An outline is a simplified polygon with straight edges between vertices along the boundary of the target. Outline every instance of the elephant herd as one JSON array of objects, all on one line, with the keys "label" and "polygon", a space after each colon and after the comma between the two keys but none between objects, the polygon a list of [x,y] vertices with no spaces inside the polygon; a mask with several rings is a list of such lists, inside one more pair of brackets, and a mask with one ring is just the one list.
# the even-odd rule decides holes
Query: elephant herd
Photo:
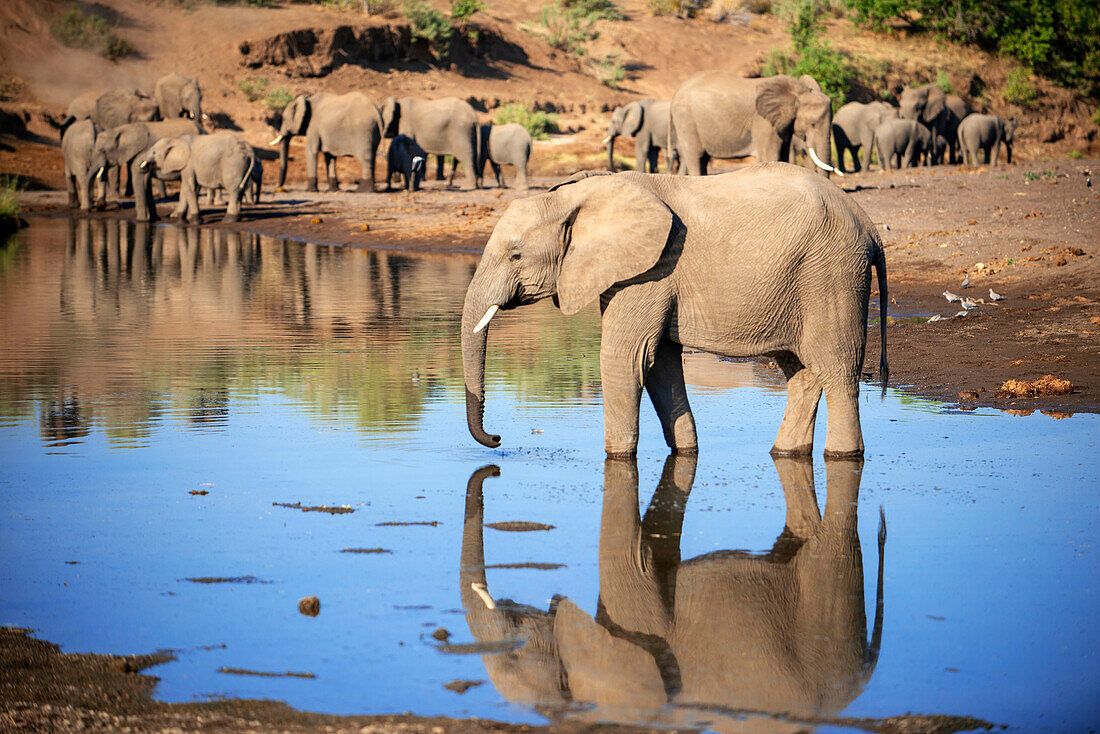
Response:
[{"label": "elephant herd", "polygon": [[[883,170],[919,165],[935,165],[945,162],[998,163],[1000,144],[1005,146],[1007,163],[1011,161],[1016,121],[972,112],[965,101],[933,84],[904,89],[898,108],[886,102],[850,102],[832,114],[831,101],[812,77],[805,75],[797,79],[783,75],[757,79],[743,78],[728,72],[702,71],[682,82],[670,101],[646,99],[615,108],[603,144],[607,146],[608,169],[615,171],[613,141],[621,135],[635,137],[636,171],[657,172],[659,152],[664,151],[667,171],[705,176],[711,158],[739,159],[751,156],[760,161],[792,161],[802,152],[824,173],[869,171],[874,151]],[[830,137],[835,146],[837,161],[832,163]],[[846,153],[851,159],[851,168],[846,163]]]}]

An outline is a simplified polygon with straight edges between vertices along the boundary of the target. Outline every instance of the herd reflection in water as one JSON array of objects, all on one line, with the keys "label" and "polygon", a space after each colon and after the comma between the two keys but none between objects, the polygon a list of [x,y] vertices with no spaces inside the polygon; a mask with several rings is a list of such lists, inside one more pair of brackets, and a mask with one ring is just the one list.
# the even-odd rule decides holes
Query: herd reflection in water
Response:
[{"label": "herd reflection in water", "polygon": [[560,716],[667,727],[705,727],[721,731],[799,731],[836,715],[858,696],[874,671],[882,635],[885,519],[879,525],[875,618],[868,640],[862,557],[857,525],[857,504],[863,461],[826,460],[827,501],[823,514],[819,511],[810,459],[774,459],[786,502],[786,522],[772,549],[762,556],[729,549],[682,561],[680,550],[681,531],[696,470],[695,457],[670,455],[644,517],[639,511],[638,465],[633,460],[606,460],[599,545],[599,596],[595,619],[568,598],[555,596],[547,611],[499,597],[487,585],[483,537],[484,481],[501,473],[496,465],[477,469],[468,481],[460,574],[462,602],[471,635],[487,649],[482,661],[494,686],[507,700],[533,706],[552,719]]}]

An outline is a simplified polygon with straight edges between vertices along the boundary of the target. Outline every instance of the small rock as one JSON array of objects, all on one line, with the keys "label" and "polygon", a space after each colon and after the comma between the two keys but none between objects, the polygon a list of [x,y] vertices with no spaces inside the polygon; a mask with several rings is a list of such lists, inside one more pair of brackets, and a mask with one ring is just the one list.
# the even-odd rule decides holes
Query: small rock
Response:
[{"label": "small rock", "polygon": [[461,694],[465,693],[470,688],[482,685],[484,681],[458,680],[454,680],[443,685],[444,688],[455,692]]},{"label": "small rock", "polygon": [[975,219],[971,219],[966,223],[969,225],[977,225],[978,221]]},{"label": "small rock", "polygon": [[370,226],[368,223],[364,223],[360,225],[360,230],[364,232],[366,232],[370,230]]},{"label": "small rock", "polygon": [[315,216],[311,218],[310,223],[313,224],[319,224],[323,222],[323,219],[319,216]]},{"label": "small rock", "polygon": [[958,393],[958,399],[961,401],[976,401],[978,398],[978,392],[971,390],[963,391]]},{"label": "small rock", "polygon": [[320,600],[315,596],[308,596],[299,600],[298,605],[299,612],[303,615],[313,617],[318,616],[320,611]]},{"label": "small rock", "polygon": [[446,628],[440,627],[435,630],[432,634],[432,637],[437,640],[442,642],[446,642],[450,638],[451,634]]}]

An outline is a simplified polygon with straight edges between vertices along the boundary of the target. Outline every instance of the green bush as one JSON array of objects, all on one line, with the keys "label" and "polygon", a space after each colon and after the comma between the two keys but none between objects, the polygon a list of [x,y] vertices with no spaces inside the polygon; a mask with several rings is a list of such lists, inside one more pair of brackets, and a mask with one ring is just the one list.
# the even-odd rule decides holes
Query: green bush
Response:
[{"label": "green bush", "polygon": [[626,76],[626,70],[623,65],[619,62],[617,54],[609,54],[596,61],[596,75],[600,82],[613,89],[618,90],[621,82],[625,80]]},{"label": "green bush", "polygon": [[264,97],[263,101],[265,106],[269,109],[279,111],[281,111],[295,98],[285,87],[281,86],[268,92]]},{"label": "green bush", "polygon": [[827,41],[820,38],[821,18],[826,8],[817,0],[791,0],[780,6],[779,13],[786,21],[788,31],[791,35],[793,50],[773,49],[767,55],[759,73],[764,77],[782,74],[798,77],[804,74],[812,76],[821,85],[823,92],[831,98],[834,111],[847,101],[852,84],[856,78],[856,72],[846,55],[831,48]]},{"label": "green bush", "polygon": [[1092,117],[1092,122],[1100,127],[1100,107],[1098,107],[1096,111]]},{"label": "green bush", "polygon": [[17,218],[20,212],[19,200],[19,193],[23,187],[18,176],[10,175],[0,176],[0,218]]},{"label": "green bush", "polygon": [[128,41],[116,35],[108,28],[106,20],[100,16],[84,14],[75,4],[67,12],[55,17],[50,27],[51,34],[62,44],[70,47],[92,51],[113,61],[133,54],[136,50]]},{"label": "green bush", "polygon": [[250,102],[254,102],[262,98],[266,92],[268,84],[267,77],[246,77],[236,81],[236,87],[244,94],[246,99]]},{"label": "green bush", "polygon": [[451,0],[451,12],[452,20],[461,22],[466,20],[471,16],[477,12],[487,8],[482,0]]},{"label": "green bush", "polygon": [[604,20],[615,21],[624,20],[625,16],[612,0],[564,0],[564,4],[570,12],[595,20]]},{"label": "green bush", "polygon": [[1072,150],[1067,153],[1067,157],[1074,160],[1079,160],[1085,157],[1081,151],[1077,150]]},{"label": "green bush", "polygon": [[625,17],[619,8],[609,0],[556,0],[542,8],[538,25],[524,24],[521,29],[542,37],[553,47],[573,55],[582,56],[586,54],[585,44],[599,36],[593,25],[599,20],[621,20]]},{"label": "green bush", "polygon": [[550,133],[557,133],[557,115],[536,110],[532,110],[522,103],[510,103],[501,106],[497,111],[495,117],[495,124],[501,125],[511,123],[517,123],[523,126],[535,140],[547,139]]},{"label": "green bush", "polygon": [[645,4],[648,12],[654,16],[661,16],[672,15],[680,12],[682,3],[681,0],[646,0]]},{"label": "green bush", "polygon": [[1031,107],[1038,99],[1038,91],[1030,79],[1026,69],[1018,68],[1008,74],[1006,85],[1002,92],[1002,97],[1005,102],[1027,108]]},{"label": "green bush", "polygon": [[947,73],[940,69],[937,73],[937,78],[936,83],[945,94],[954,94],[954,87]]},{"label": "green bush", "polygon": [[405,0],[403,7],[403,12],[410,22],[413,39],[422,39],[426,41],[439,58],[446,58],[450,52],[450,44],[454,31],[452,20],[423,0]]}]

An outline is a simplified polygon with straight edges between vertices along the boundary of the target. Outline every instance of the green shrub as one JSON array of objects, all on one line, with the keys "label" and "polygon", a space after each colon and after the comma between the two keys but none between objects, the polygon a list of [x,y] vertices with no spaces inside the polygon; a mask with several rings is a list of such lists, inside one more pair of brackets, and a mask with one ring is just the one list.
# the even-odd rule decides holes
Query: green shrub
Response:
[{"label": "green shrub", "polygon": [[593,25],[599,20],[621,20],[626,18],[616,5],[609,0],[556,0],[542,8],[538,25],[524,24],[521,29],[542,37],[553,47],[579,57],[587,53],[585,44],[599,36]]},{"label": "green shrub", "polygon": [[596,61],[596,75],[600,82],[609,87],[618,90],[621,82],[625,80],[626,76],[626,70],[623,65],[619,62],[617,54],[609,54]]},{"label": "green shrub", "polygon": [[954,94],[954,87],[947,73],[940,69],[937,73],[937,78],[936,83],[945,94]]},{"label": "green shrub", "polygon": [[451,12],[452,20],[461,22],[466,20],[478,11],[484,10],[486,6],[482,0],[451,0]]},{"label": "green shrub", "polygon": [[847,101],[852,84],[856,78],[856,72],[846,55],[831,48],[827,41],[820,38],[821,18],[824,8],[817,0],[790,0],[779,7],[780,16],[785,18],[792,41],[793,50],[773,49],[767,55],[760,69],[760,75],[765,77],[780,74],[786,74],[796,77],[806,74],[817,80],[825,94],[831,98],[834,111]]},{"label": "green shrub", "polygon": [[246,77],[236,81],[236,87],[244,94],[246,99],[250,102],[254,102],[260,99],[265,95],[268,85],[268,81],[266,77]]},{"label": "green shrub", "polygon": [[1092,122],[1100,127],[1100,107],[1098,107],[1096,111],[1092,117]]},{"label": "green shrub", "polygon": [[112,61],[132,55],[135,51],[134,47],[126,40],[116,35],[108,28],[106,20],[100,16],[84,14],[75,4],[66,12],[55,17],[50,27],[51,34],[62,44],[74,48],[88,50],[103,56]]},{"label": "green shrub", "polygon": [[1081,151],[1077,150],[1072,150],[1067,153],[1067,157],[1071,159],[1078,160],[1083,159],[1085,156]]},{"label": "green shrub", "polygon": [[624,20],[625,16],[612,0],[563,0],[564,6],[571,12],[595,20],[604,20],[615,21]]},{"label": "green shrub", "polygon": [[394,0],[362,0],[363,7],[363,11],[370,15],[384,15],[392,12],[394,8]]},{"label": "green shrub", "polygon": [[680,0],[646,0],[645,5],[648,12],[654,16],[663,16],[677,14],[680,10],[681,3]]},{"label": "green shrub", "polygon": [[495,124],[501,125],[511,123],[517,123],[523,126],[535,140],[547,139],[550,133],[557,133],[557,115],[536,110],[532,110],[522,103],[510,103],[501,106],[497,111],[495,117]]},{"label": "green shrub", "polygon": [[1030,81],[1028,72],[1022,68],[1016,68],[1008,74],[1006,85],[1002,93],[1002,97],[1005,102],[1027,108],[1032,106],[1038,100],[1038,92],[1034,84]]},{"label": "green shrub", "polygon": [[18,176],[11,176],[0,176],[0,240],[18,230],[20,213],[19,194],[23,186]]},{"label": "green shrub", "polygon": [[450,52],[450,44],[454,31],[452,20],[423,0],[405,0],[403,7],[403,12],[410,22],[413,39],[422,39],[426,41],[439,58],[446,58]]},{"label": "green shrub", "polygon": [[281,86],[268,92],[264,97],[263,101],[265,106],[272,110],[281,111],[295,98],[285,87]]}]

